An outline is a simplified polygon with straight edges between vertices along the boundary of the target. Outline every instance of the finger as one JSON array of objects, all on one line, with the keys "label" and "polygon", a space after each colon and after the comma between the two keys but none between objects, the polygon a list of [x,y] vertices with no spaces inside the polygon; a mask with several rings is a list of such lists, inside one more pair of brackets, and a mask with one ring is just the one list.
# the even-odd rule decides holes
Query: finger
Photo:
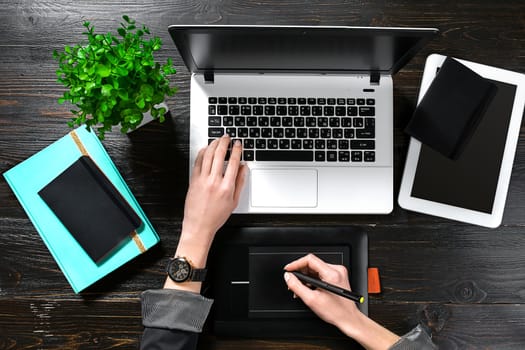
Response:
[{"label": "finger", "polygon": [[240,140],[236,140],[233,146],[227,168],[225,172],[224,178],[228,183],[234,184],[238,174],[240,166],[240,161],[242,148]]},{"label": "finger", "polygon": [[200,175],[202,168],[203,159],[206,148],[202,148],[198,153],[196,158],[192,174],[192,177]]},{"label": "finger", "polygon": [[212,167],[211,168],[211,174],[223,176],[225,158],[230,143],[230,139],[229,135],[225,135],[221,137],[214,154]]},{"label": "finger", "polygon": [[295,276],[292,273],[286,272],[284,274],[284,278],[289,290],[291,291],[298,297],[309,307],[313,301],[317,298],[318,291],[310,289],[306,286]]},{"label": "finger", "polygon": [[215,139],[212,143],[211,142],[205,150],[203,157],[203,160],[201,169],[201,173],[206,175],[210,173],[216,148],[217,148],[220,138],[219,139]]},{"label": "finger", "polygon": [[234,203],[238,203],[241,194],[244,186],[245,181],[248,171],[248,167],[245,165],[241,165],[241,167],[237,175],[235,186],[234,199]]},{"label": "finger", "polygon": [[297,270],[313,272],[322,276],[322,272],[332,268],[326,263],[313,254],[309,254],[286,265],[284,268],[287,271],[293,271]]}]

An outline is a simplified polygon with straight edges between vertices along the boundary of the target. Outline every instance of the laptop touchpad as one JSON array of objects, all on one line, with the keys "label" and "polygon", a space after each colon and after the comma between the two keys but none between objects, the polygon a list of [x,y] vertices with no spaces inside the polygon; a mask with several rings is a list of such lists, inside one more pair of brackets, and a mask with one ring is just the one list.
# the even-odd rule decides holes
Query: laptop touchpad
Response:
[{"label": "laptop touchpad", "polygon": [[316,170],[312,169],[253,169],[251,172],[251,182],[250,186],[251,196],[251,205],[254,207],[317,207],[318,175]]}]

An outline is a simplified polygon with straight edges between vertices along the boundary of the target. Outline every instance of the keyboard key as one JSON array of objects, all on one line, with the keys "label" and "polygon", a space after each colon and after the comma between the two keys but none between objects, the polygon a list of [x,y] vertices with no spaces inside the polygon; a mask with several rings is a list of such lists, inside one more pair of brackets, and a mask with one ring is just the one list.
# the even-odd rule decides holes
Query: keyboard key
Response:
[{"label": "keyboard key", "polygon": [[293,121],[292,117],[283,117],[282,120],[282,126],[286,127],[290,127],[293,126]]},{"label": "keyboard key", "polygon": [[366,106],[364,107],[359,107],[359,115],[362,116],[375,116],[375,107],[372,107]]},{"label": "keyboard key", "polygon": [[270,117],[270,125],[274,127],[280,127],[281,125],[281,118],[279,117]]},{"label": "keyboard key", "polygon": [[305,128],[297,128],[296,130],[296,134],[297,138],[307,138],[308,136],[307,129]]},{"label": "keyboard key", "polygon": [[338,98],[337,101],[337,105],[345,105],[346,101],[344,98]]},{"label": "keyboard key", "polygon": [[373,151],[364,151],[364,161],[367,162],[375,162],[375,152]]},{"label": "keyboard key", "polygon": [[244,152],[243,150],[243,160],[246,161],[253,161],[254,159],[254,151],[245,150]]},{"label": "keyboard key", "polygon": [[349,141],[347,140],[339,140],[338,143],[338,148],[344,150],[349,149]]},{"label": "keyboard key", "polygon": [[231,104],[237,104],[237,98],[235,97],[229,97],[228,99],[228,103]]},{"label": "keyboard key", "polygon": [[343,137],[343,129],[339,128],[336,128],[332,129],[332,137],[336,139],[344,138]]},{"label": "keyboard key", "polygon": [[375,147],[375,141],[373,140],[352,140],[351,139],[350,144],[351,149],[360,149],[367,150],[374,149]]},{"label": "keyboard key", "polygon": [[317,100],[317,104],[321,105],[325,105],[326,103],[326,99],[324,98],[318,98]]},{"label": "keyboard key", "polygon": [[375,99],[371,98],[367,98],[369,99],[366,99],[366,104],[369,105],[375,105]]},{"label": "keyboard key", "polygon": [[364,128],[366,129],[357,129],[356,132],[356,138],[373,138],[375,137],[375,133],[374,129],[368,129]]},{"label": "keyboard key", "polygon": [[311,105],[315,105],[316,103],[316,99],[314,98],[308,98],[307,101],[308,104]]},{"label": "keyboard key", "polygon": [[238,135],[238,137],[242,137],[243,138],[248,137],[249,133],[247,128],[242,127],[237,129]]},{"label": "keyboard key", "polygon": [[298,98],[298,104],[302,105],[306,104],[306,98]]},{"label": "keyboard key", "polygon": [[334,128],[335,127],[340,127],[340,118],[334,117],[333,117],[329,119],[329,123],[330,127]]},{"label": "keyboard key", "polygon": [[316,126],[323,127],[328,127],[328,118],[326,117],[320,117],[317,119],[317,123],[318,125]]},{"label": "keyboard key", "polygon": [[357,101],[357,105],[365,105],[365,99],[363,98],[358,98]]},{"label": "keyboard key", "polygon": [[314,143],[312,139],[304,139],[303,142],[303,148],[306,149],[313,149],[313,147]]},{"label": "keyboard key", "polygon": [[286,98],[278,98],[277,100],[278,104],[286,104],[287,100],[286,102]]},{"label": "keyboard key", "polygon": [[280,105],[278,105],[276,111],[277,109],[277,115],[285,115],[287,114],[287,110],[286,106]]},{"label": "keyboard key", "polygon": [[375,128],[375,118],[365,118],[365,128]]},{"label": "keyboard key", "polygon": [[275,97],[271,97],[269,98],[268,99],[268,103],[273,105],[277,103],[277,99]]},{"label": "keyboard key", "polygon": [[364,123],[363,125],[364,121],[363,118],[353,118],[353,126],[357,128],[362,127],[363,127]]},{"label": "keyboard key", "polygon": [[296,134],[296,130],[293,128],[286,128],[285,131],[285,137],[290,139],[295,138]]},{"label": "keyboard key", "polygon": [[311,113],[311,107],[309,106],[301,106],[300,109],[300,115],[303,116],[309,116]]},{"label": "keyboard key", "polygon": [[291,142],[291,148],[294,149],[301,149],[302,143],[302,141],[298,139],[292,139]]},{"label": "keyboard key", "polygon": [[325,161],[325,152],[323,151],[315,151],[315,161]]},{"label": "keyboard key", "polygon": [[227,98],[225,97],[219,97],[218,99],[218,103],[221,104],[227,104]]},{"label": "keyboard key", "polygon": [[253,149],[254,147],[254,140],[252,139],[244,139],[243,142],[243,148],[246,149]]},{"label": "keyboard key", "polygon": [[292,97],[287,99],[288,104],[292,105],[297,103],[297,99]]},{"label": "keyboard key", "polygon": [[288,106],[288,115],[293,116],[295,116],[299,114],[299,110],[298,106]]},{"label": "keyboard key", "polygon": [[252,113],[252,107],[248,105],[242,105],[241,108],[241,114],[244,115],[251,115]]},{"label": "keyboard key", "polygon": [[236,128],[226,128],[226,134],[227,134],[232,138],[238,137],[236,135]]},{"label": "keyboard key", "polygon": [[228,106],[226,105],[219,105],[217,108],[217,114],[220,115],[227,115],[228,113]]},{"label": "keyboard key", "polygon": [[264,97],[259,97],[258,100],[258,104],[263,105],[267,103],[267,99]]},{"label": "keyboard key", "polygon": [[263,110],[264,112],[263,106],[259,105],[255,105],[254,107],[253,105],[253,114],[256,115],[263,115]]},{"label": "keyboard key", "polygon": [[273,137],[276,138],[283,138],[284,136],[284,129],[282,128],[274,128],[273,131]]},{"label": "keyboard key", "polygon": [[334,107],[332,106],[325,106],[323,110],[324,111],[324,115],[327,116],[333,116],[334,114]]},{"label": "keyboard key", "polygon": [[327,151],[326,157],[327,161],[332,162],[338,161],[337,160],[337,152],[335,151]]},{"label": "keyboard key", "polygon": [[264,139],[256,139],[255,141],[255,145],[256,149],[265,149],[266,147],[266,140]]},{"label": "keyboard key", "polygon": [[208,111],[209,115],[215,115],[216,113],[216,106],[214,105],[209,105],[208,109],[210,110]]},{"label": "keyboard key", "polygon": [[247,126],[255,126],[259,125],[257,123],[257,117],[248,117],[246,118],[247,120]]},{"label": "keyboard key", "polygon": [[337,145],[337,140],[329,139],[331,140],[326,140],[326,148],[329,149],[337,149],[338,143]]},{"label": "keyboard key", "polygon": [[346,116],[346,108],[341,106],[337,106],[336,109],[336,113],[335,111],[336,116]]},{"label": "keyboard key", "polygon": [[355,98],[347,98],[347,101],[346,101],[348,105],[355,105],[356,101],[355,102]]},{"label": "keyboard key", "polygon": [[306,120],[306,126],[309,127],[315,127],[317,125],[316,120],[316,118],[312,117],[307,117]]},{"label": "keyboard key", "polygon": [[223,136],[224,132],[224,128],[220,127],[222,128],[208,128],[208,137],[213,138],[217,138]]},{"label": "keyboard key", "polygon": [[278,140],[276,139],[270,139],[267,141],[267,145],[268,149],[277,149],[278,147]]},{"label": "keyboard key", "polygon": [[258,126],[264,127],[269,126],[269,119],[270,121],[269,117],[258,117]]},{"label": "keyboard key", "polygon": [[303,127],[305,124],[305,119],[302,117],[294,117],[293,119],[293,123],[295,127]]},{"label": "keyboard key", "polygon": [[253,97],[249,97],[248,99],[248,103],[251,104],[256,104],[257,102],[257,98]]},{"label": "keyboard key", "polygon": [[336,103],[336,102],[335,98],[328,98],[327,101],[328,105],[335,105]]},{"label": "keyboard key", "polygon": [[257,161],[313,161],[313,151],[297,150],[290,150],[288,151],[257,151],[255,156]]},{"label": "keyboard key", "polygon": [[239,97],[238,99],[238,103],[241,104],[246,104],[247,102],[247,98],[245,97]]},{"label": "keyboard key", "polygon": [[308,131],[308,137],[311,138],[319,138],[319,129],[317,128],[309,128]]},{"label": "keyboard key", "polygon": [[313,106],[312,109],[312,115],[315,116],[322,116],[323,114],[323,108],[320,106]]},{"label": "keyboard key", "polygon": [[254,138],[259,138],[260,136],[260,128],[250,128],[249,131],[249,137]]},{"label": "keyboard key", "polygon": [[233,121],[234,121],[233,117],[228,116],[224,116],[226,117],[223,117],[223,125],[226,126],[233,126]]},{"label": "keyboard key", "polygon": [[361,162],[362,160],[362,152],[360,151],[352,151],[351,154],[351,161],[354,162]]},{"label": "keyboard key", "polygon": [[315,139],[315,148],[318,149],[324,149],[326,148],[326,144],[325,140],[321,139],[317,139],[316,141]]},{"label": "keyboard key", "polygon": [[340,162],[349,162],[350,160],[350,152],[346,151],[339,151],[338,154],[338,158]]},{"label": "keyboard key", "polygon": [[273,133],[272,134],[272,129],[270,128],[262,128],[261,131],[261,136],[265,138],[268,138],[272,137]]},{"label": "keyboard key", "polygon": [[217,97],[210,97],[208,98],[209,104],[217,104],[218,100],[217,101]]},{"label": "keyboard key", "polygon": [[208,125],[211,126],[221,126],[221,117],[211,116],[208,119]]},{"label": "keyboard key", "polygon": [[237,116],[234,118],[234,122],[235,126],[245,126],[246,124],[246,118],[241,116]]},{"label": "keyboard key", "polygon": [[288,139],[279,139],[279,149],[289,149],[290,147],[290,140]]},{"label": "keyboard key", "polygon": [[331,138],[331,129],[327,128],[321,128],[320,130],[320,134],[321,138]]},{"label": "keyboard key", "polygon": [[347,139],[351,139],[355,137],[355,133],[354,129],[350,129],[346,128],[345,130],[344,128],[344,138]]},{"label": "keyboard key", "polygon": [[229,114],[232,115],[239,115],[240,113],[240,109],[238,105],[230,105],[229,108]]},{"label": "keyboard key", "polygon": [[356,113],[358,112],[357,107],[353,106],[349,106],[348,108],[347,106],[347,115],[350,116],[355,116],[359,115]]},{"label": "keyboard key", "polygon": [[352,125],[351,118],[342,118],[341,122],[342,127],[352,127]]},{"label": "keyboard key", "polygon": [[264,114],[267,115],[272,116],[270,115],[275,115],[275,106],[271,105],[267,105],[265,106],[264,107]]}]

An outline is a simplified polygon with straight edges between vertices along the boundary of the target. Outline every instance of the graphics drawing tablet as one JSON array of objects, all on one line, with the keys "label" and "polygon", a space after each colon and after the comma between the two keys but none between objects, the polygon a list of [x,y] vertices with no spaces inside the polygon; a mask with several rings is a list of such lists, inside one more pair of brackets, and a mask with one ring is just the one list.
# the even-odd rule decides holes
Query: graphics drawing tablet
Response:
[{"label": "graphics drawing tablet", "polygon": [[[475,72],[497,85],[497,92],[487,108],[478,126],[459,159],[455,160],[449,159],[413,138],[410,142],[398,200],[400,206],[405,209],[483,226],[494,228],[501,224],[525,103],[525,75],[493,67],[462,60],[457,60]],[[433,80],[446,57],[441,55],[434,54],[427,57],[418,102],[419,103]]]}]

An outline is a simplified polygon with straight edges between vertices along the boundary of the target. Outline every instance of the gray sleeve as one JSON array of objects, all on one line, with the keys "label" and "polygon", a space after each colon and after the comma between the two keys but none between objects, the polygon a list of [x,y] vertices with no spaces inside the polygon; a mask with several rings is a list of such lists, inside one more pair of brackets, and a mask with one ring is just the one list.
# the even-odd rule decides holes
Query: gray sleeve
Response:
[{"label": "gray sleeve", "polygon": [[438,348],[432,341],[430,335],[426,329],[420,325],[419,325],[405,335],[389,349],[391,350],[433,350]]},{"label": "gray sleeve", "polygon": [[157,290],[146,290],[141,295],[143,324],[145,327],[158,328],[187,331],[200,333],[209,313],[213,300],[206,298],[199,294],[187,291],[183,291],[174,289],[159,289]]}]

